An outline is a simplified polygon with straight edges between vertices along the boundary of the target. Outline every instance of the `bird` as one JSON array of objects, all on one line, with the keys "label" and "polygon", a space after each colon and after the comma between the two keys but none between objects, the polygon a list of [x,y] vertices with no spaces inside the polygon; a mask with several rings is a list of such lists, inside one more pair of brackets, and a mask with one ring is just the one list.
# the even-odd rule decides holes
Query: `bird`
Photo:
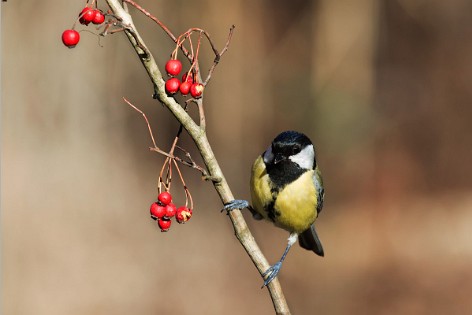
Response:
[{"label": "bird", "polygon": [[252,204],[245,200],[236,199],[226,204],[223,210],[229,211],[248,208],[256,220],[264,219],[271,222],[277,227],[284,229],[290,233],[285,251],[279,260],[262,274],[264,281],[262,288],[266,286],[279,274],[283,262],[292,246],[298,240],[301,247],[323,257],[324,250],[315,228],[314,223],[323,208],[324,190],[322,176],[316,158],[315,149],[313,143],[305,134],[295,131],[284,131],[275,137],[267,149],[257,157],[252,167],[250,186]]}]

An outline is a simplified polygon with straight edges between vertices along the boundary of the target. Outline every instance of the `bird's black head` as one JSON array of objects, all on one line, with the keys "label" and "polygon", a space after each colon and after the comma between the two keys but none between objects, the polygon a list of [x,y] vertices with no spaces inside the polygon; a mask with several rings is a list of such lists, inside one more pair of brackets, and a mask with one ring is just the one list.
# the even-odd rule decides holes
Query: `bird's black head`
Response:
[{"label": "bird's black head", "polygon": [[301,133],[294,131],[285,131],[280,134],[273,140],[272,144],[272,148],[274,153],[279,153],[284,156],[287,157],[300,153],[304,148],[312,144],[309,138],[305,135]]},{"label": "bird's black head", "polygon": [[272,142],[271,146],[264,152],[264,162],[268,165],[276,165],[280,163],[295,163],[299,167],[305,169],[312,169],[315,165],[315,155],[313,146],[311,140],[304,134],[294,131],[284,131],[277,136]]},{"label": "bird's black head", "polygon": [[272,142],[263,155],[263,160],[266,166],[267,173],[274,184],[274,189],[281,189],[296,179],[308,170],[314,169],[316,166],[315,154],[313,145],[308,137],[301,133],[293,131],[285,131],[278,135]]}]

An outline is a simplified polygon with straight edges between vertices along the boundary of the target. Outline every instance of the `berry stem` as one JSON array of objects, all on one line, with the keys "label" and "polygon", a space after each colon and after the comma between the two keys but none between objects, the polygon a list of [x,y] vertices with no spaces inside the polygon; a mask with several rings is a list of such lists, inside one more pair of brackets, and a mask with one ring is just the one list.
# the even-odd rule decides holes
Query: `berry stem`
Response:
[{"label": "berry stem", "polygon": [[158,148],[157,147],[153,134],[152,130],[146,115],[143,112],[130,102],[124,97],[123,96],[123,100],[131,107],[142,115],[146,122],[148,129],[153,145],[154,148]]},{"label": "berry stem", "polygon": [[[162,185],[164,185],[165,191],[169,191],[171,187],[172,173],[172,162],[171,164],[172,159],[168,156],[165,160],[160,172],[158,182],[158,194],[162,192]],[[166,173],[165,180],[163,178],[163,174],[166,169]]]},{"label": "berry stem", "polygon": [[[200,48],[202,36],[202,32],[204,31],[200,31],[198,39],[197,46],[194,59],[193,64],[194,65],[197,78],[196,77],[197,82],[201,82],[201,77],[199,71],[198,55],[199,55]],[[198,77],[198,81],[197,79]]]},{"label": "berry stem", "polygon": [[190,192],[185,182],[184,178],[176,161],[175,160],[173,161],[179,176],[183,186],[186,197],[186,201],[185,204],[186,208],[188,205],[189,200],[190,202],[190,209],[193,209],[193,200]]}]

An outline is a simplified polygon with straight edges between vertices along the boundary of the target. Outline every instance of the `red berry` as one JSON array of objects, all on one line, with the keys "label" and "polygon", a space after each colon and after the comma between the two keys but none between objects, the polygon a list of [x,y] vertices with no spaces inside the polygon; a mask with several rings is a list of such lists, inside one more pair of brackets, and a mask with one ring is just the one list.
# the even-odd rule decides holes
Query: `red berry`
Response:
[{"label": "red berry", "polygon": [[79,15],[80,16],[79,22],[82,24],[87,25],[91,22],[92,22],[95,17],[97,11],[89,7],[85,7],[81,12]]},{"label": "red berry", "polygon": [[184,73],[182,77],[182,82],[188,82],[193,83],[194,79],[193,81],[193,76],[192,72],[189,76],[188,73]]},{"label": "red berry", "polygon": [[171,203],[172,199],[172,197],[170,193],[166,191],[164,192],[163,192],[158,195],[158,199],[163,205],[167,205]]},{"label": "red berry", "polygon": [[80,39],[80,36],[78,32],[74,30],[65,30],[62,34],[62,40],[64,45],[70,48],[74,48],[78,43]]},{"label": "red berry", "polygon": [[178,223],[184,223],[189,220],[192,215],[192,209],[190,209],[184,206],[177,208],[176,217],[176,219]]},{"label": "red berry", "polygon": [[172,60],[168,60],[165,66],[166,71],[169,75],[173,76],[177,76],[180,72],[182,68],[182,64],[179,60],[175,59],[170,59]]},{"label": "red berry", "polygon": [[203,93],[204,87],[202,84],[198,83],[194,83],[191,85],[190,92],[190,93],[193,98],[197,98],[201,97],[202,93]]},{"label": "red berry", "polygon": [[179,91],[180,83],[179,79],[175,78],[171,78],[165,82],[165,87],[167,94],[171,95],[177,93],[175,92]]},{"label": "red berry", "polygon": [[92,21],[92,23],[97,25],[101,24],[105,21],[105,17],[103,13],[99,10],[95,10],[95,16]]},{"label": "red berry", "polygon": [[161,228],[161,232],[167,232],[170,228],[172,222],[170,221],[172,220],[160,219],[158,222],[159,227]]},{"label": "red berry", "polygon": [[150,210],[151,216],[154,220],[162,218],[166,215],[166,206],[162,206],[160,205],[156,202],[155,202],[151,205]]},{"label": "red berry", "polygon": [[191,82],[187,81],[185,82],[183,82],[180,86],[180,91],[182,95],[187,95],[190,91],[192,84]]},{"label": "red berry", "polygon": [[171,218],[171,217],[175,216],[177,208],[176,207],[174,204],[171,203],[166,206],[166,213],[165,217],[167,218]]}]

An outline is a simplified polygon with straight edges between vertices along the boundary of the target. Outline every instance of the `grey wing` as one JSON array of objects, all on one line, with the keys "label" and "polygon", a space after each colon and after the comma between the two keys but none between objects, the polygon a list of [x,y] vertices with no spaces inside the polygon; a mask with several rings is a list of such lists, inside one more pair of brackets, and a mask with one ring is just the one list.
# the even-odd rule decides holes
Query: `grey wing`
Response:
[{"label": "grey wing", "polygon": [[313,177],[314,184],[316,188],[317,194],[317,210],[318,214],[320,213],[323,207],[324,197],[324,189],[320,172],[319,171],[315,170]]}]

